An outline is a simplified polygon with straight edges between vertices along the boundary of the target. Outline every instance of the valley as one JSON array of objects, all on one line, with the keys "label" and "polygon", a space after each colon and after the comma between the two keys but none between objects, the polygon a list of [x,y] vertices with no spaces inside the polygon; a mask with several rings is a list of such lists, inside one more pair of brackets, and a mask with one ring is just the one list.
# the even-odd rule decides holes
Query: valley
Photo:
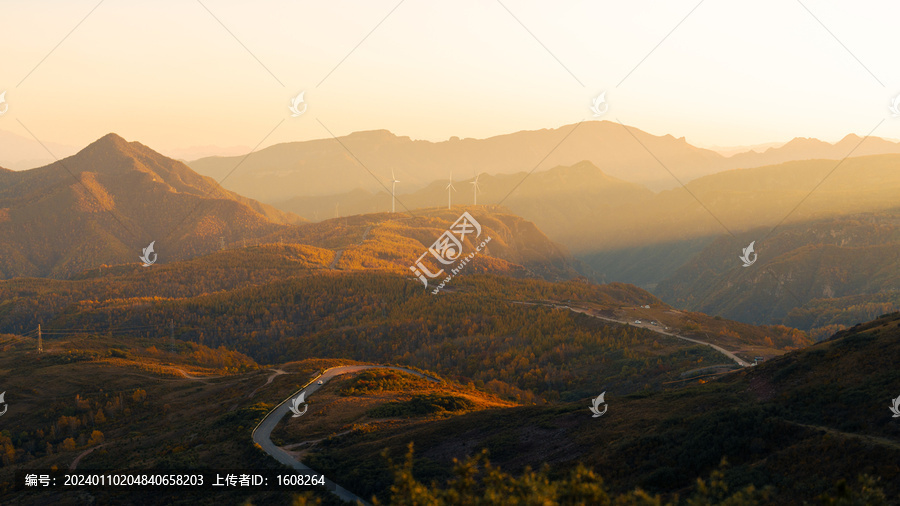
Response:
[{"label": "valley", "polygon": [[[847,186],[759,240],[757,271],[741,268],[733,250],[764,231],[778,211],[737,218],[768,186],[754,190],[736,173],[700,175],[685,188],[657,192],[606,174],[588,161],[537,173],[480,176],[486,189],[479,206],[427,207],[442,192],[437,182],[404,203],[418,207],[410,213],[369,212],[341,204],[351,215],[308,222],[309,207],[282,208],[246,199],[141,145],[110,135],[61,163],[80,168],[74,186],[59,186],[53,165],[14,178],[4,194],[7,230],[36,230],[50,246],[45,256],[28,256],[15,233],[3,238],[20,255],[5,256],[0,292],[0,376],[10,408],[5,417],[0,492],[20,504],[65,503],[58,493],[26,494],[12,486],[14,469],[285,469],[324,473],[331,488],[230,491],[219,494],[80,491],[74,502],[125,500],[143,504],[318,501],[395,502],[407,486],[441,498],[459,469],[488,470],[488,459],[507,473],[492,480],[527,480],[544,463],[540,480],[572,486],[587,493],[626,497],[648,491],[667,501],[707,494],[694,480],[722,477],[743,493],[790,505],[800,497],[845,493],[832,487],[840,475],[882,478],[878,489],[892,494],[897,433],[872,407],[897,380],[892,373],[876,374],[895,353],[895,211],[889,208],[893,155],[879,155],[859,167],[882,178],[883,196],[856,207],[854,191],[872,194],[869,188]],[[484,236],[493,239],[449,285],[434,294],[410,268],[466,211],[479,230],[458,242],[459,253],[473,251]],[[789,463],[819,452],[868,456],[873,465],[834,464],[825,482]],[[159,262],[143,267],[134,253],[144,248],[127,231],[138,222],[144,230],[187,229],[158,239]],[[24,194],[55,187],[66,224],[30,214]],[[740,236],[720,236],[683,193],[718,202],[710,211],[735,220]],[[162,206],[127,206],[130,176],[152,189],[161,179],[168,195]],[[858,396],[837,408],[822,388],[854,379]],[[49,231],[71,225],[73,235],[103,229],[109,237],[87,236],[79,243]],[[609,409],[596,420],[586,408],[602,392]],[[309,409],[293,418],[289,406],[302,391]],[[828,167],[819,162],[796,165],[798,173]],[[876,422],[847,413],[852,404]],[[654,222],[672,206],[685,210]],[[489,203],[514,190],[502,206]],[[427,268],[444,269],[436,255]],[[84,257],[81,243],[98,252]],[[615,279],[639,280],[647,289]]]}]

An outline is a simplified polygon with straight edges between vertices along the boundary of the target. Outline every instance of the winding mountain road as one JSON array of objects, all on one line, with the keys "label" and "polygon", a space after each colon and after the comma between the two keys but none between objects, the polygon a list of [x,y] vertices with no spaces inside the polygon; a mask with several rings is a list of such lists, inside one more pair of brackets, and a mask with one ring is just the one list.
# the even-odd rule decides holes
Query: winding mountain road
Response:
[{"label": "winding mountain road", "polygon": [[[376,368],[397,370],[413,374],[440,383],[440,380],[416,371],[400,367],[371,365],[350,365],[328,369],[308,383],[302,388],[283,401],[265,416],[252,433],[253,442],[257,444],[268,454],[283,464],[296,470],[308,473],[317,473],[314,470],[292,457],[290,453],[271,442],[271,432],[290,410],[290,401],[302,392],[306,393],[306,401],[326,383],[336,376]],[[534,303],[515,301],[513,302],[528,305],[543,305],[571,311],[615,323],[636,326],[658,333],[694,343],[708,346],[732,360],[742,367],[746,367],[747,363],[732,353],[717,345],[672,333],[651,325],[636,324],[599,315],[587,308],[573,307],[552,302]],[[358,496],[325,477],[326,485],[334,488],[333,493],[345,501],[370,504]],[[271,376],[269,382],[278,374]]]},{"label": "winding mountain road", "polygon": [[[438,379],[410,369],[392,366],[366,365],[351,365],[349,366],[341,366],[328,369],[308,383],[302,388],[283,401],[271,411],[265,417],[252,432],[252,440],[257,444],[268,454],[279,462],[296,470],[311,474],[313,473],[320,474],[301,462],[294,459],[288,452],[277,446],[271,440],[271,434],[276,426],[290,410],[290,401],[302,392],[306,393],[307,402],[311,396],[334,377],[344,374],[362,371],[368,369],[390,369],[406,372],[436,382],[441,382]],[[326,486],[334,488],[333,493],[344,501],[355,502],[368,505],[366,501],[325,477]]]},{"label": "winding mountain road", "polygon": [[655,326],[648,324],[635,324],[606,317],[595,314],[592,310],[567,306],[554,305],[554,307],[561,308],[566,308],[574,312],[585,314],[592,317],[622,324],[631,325],[669,336],[698,344],[705,345],[710,347],[732,360],[742,367],[748,366],[748,364],[731,352],[717,345],[665,331]]},{"label": "winding mountain road", "polygon": [[[567,309],[571,311],[607,321],[621,324],[634,326],[694,343],[708,346],[732,360],[742,367],[747,367],[748,363],[744,361],[733,353],[717,345],[708,342],[686,337],[663,330],[656,326],[648,324],[638,324],[607,317],[596,314],[593,310],[579,307],[573,307],[550,302],[545,304],[560,309]],[[529,305],[541,305],[536,303],[519,302]]]}]

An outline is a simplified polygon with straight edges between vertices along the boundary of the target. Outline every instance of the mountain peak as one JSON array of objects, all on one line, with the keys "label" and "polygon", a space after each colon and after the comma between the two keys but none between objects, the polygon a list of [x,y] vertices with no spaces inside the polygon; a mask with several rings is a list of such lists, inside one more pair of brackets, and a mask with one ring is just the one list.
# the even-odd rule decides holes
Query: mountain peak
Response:
[{"label": "mountain peak", "polygon": [[858,135],[854,133],[850,133],[843,138],[837,143],[835,144],[839,144],[847,142],[859,142],[862,138]]},{"label": "mountain peak", "polygon": [[90,157],[103,156],[107,156],[115,154],[121,155],[131,151],[131,145],[136,143],[130,143],[125,139],[114,133],[109,133],[100,138],[88,145],[78,152],[75,156],[81,155]]},{"label": "mountain peak", "polygon": [[383,142],[400,138],[388,129],[379,129],[377,130],[355,131],[345,137],[355,139],[363,139],[372,141]]},{"label": "mountain peak", "polygon": [[102,146],[114,146],[123,147],[129,145],[128,141],[123,138],[115,133],[109,133],[90,144],[88,147],[97,145]]},{"label": "mountain peak", "polygon": [[783,146],[809,145],[819,145],[824,142],[816,138],[806,137],[795,137]]}]

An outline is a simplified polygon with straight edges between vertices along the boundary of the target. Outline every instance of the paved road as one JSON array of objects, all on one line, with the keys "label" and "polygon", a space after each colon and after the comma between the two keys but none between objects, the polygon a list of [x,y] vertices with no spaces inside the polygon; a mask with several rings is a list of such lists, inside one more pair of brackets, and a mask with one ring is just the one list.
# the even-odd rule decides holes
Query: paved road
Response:
[{"label": "paved road", "polygon": [[680,339],[703,345],[709,346],[735,362],[742,367],[746,367],[748,364],[734,354],[717,345],[665,331],[657,326],[648,324],[637,324],[614,319],[598,315],[591,310],[583,308],[555,305],[558,308],[566,308],[574,312],[585,314],[592,317],[603,319],[608,321],[631,325],[635,326]]},{"label": "paved road", "polygon": [[332,269],[332,270],[336,269],[336,265],[343,253],[343,250],[337,250],[333,259],[331,263],[329,264],[328,269]]},{"label": "paved road", "polygon": [[[699,344],[708,346],[729,358],[742,367],[748,367],[747,363],[731,352],[717,345],[665,331],[657,326],[643,323],[641,324],[614,319],[596,314],[593,310],[548,302],[547,305],[561,309],[567,309],[573,312],[585,314],[592,317],[616,323],[634,326],[638,327],[669,336]],[[521,302],[522,304],[533,305],[539,304]]]},{"label": "paved road", "polygon": [[[290,410],[290,401],[305,390],[307,400],[325,384],[333,378],[340,375],[374,368],[398,370],[416,375],[437,382],[441,380],[412,370],[400,367],[369,365],[352,365],[332,368],[327,370],[321,375],[315,378],[305,387],[284,400],[269,413],[265,417],[253,431],[252,436],[254,443],[258,444],[268,454],[283,464],[297,470],[309,473],[317,473],[313,469],[296,460],[287,452],[274,444],[271,440],[271,433],[275,427]],[[335,487],[333,493],[345,501],[369,504],[361,498],[326,478],[326,485]],[[320,380],[323,384],[319,385]]]}]

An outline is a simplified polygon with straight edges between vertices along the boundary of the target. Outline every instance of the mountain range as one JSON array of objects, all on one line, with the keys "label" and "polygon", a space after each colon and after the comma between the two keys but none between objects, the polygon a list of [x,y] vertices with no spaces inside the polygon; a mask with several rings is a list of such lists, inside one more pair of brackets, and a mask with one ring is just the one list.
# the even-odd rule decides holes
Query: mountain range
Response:
[{"label": "mountain range", "polygon": [[[639,207],[653,198],[653,192],[638,184],[630,183],[608,175],[586,160],[570,166],[562,166],[529,174],[525,172],[510,174],[479,174],[477,196],[473,185],[474,178],[453,181],[454,189],[450,191],[449,202],[454,205],[470,206],[475,204],[500,205],[534,222],[557,241],[579,250],[582,245],[578,237],[590,237],[603,224],[586,222],[616,212],[621,208]],[[341,214],[356,214],[382,212],[391,208],[391,195],[387,192],[370,193],[363,190],[356,190],[349,193],[327,197],[298,197],[275,204],[279,208],[311,219],[320,218],[327,212],[336,210]],[[447,181],[434,181],[417,192],[398,195],[396,207],[399,212],[409,211],[415,214],[421,209],[446,208],[448,201]]]},{"label": "mountain range", "polygon": [[[501,139],[447,141],[464,145],[456,157],[473,156],[491,141],[511,152],[526,139],[540,146],[512,161],[483,152],[477,160],[507,169],[455,181],[456,190],[432,175],[452,164],[444,159],[431,162],[418,189],[397,196],[402,212],[390,213],[391,194],[359,187],[350,170],[361,172],[351,146],[415,145],[432,154],[438,144],[369,133],[322,141],[300,172],[242,170],[219,160],[214,177],[111,133],[71,156],[34,170],[0,170],[0,374],[6,394],[0,443],[0,501],[21,504],[113,503],[118,504],[279,504],[335,501],[326,490],[227,490],[93,488],[89,491],[15,490],[14,470],[62,468],[97,470],[283,469],[253,438],[260,421],[335,365],[394,365],[428,374],[435,382],[375,367],[321,383],[304,418],[286,416],[271,433],[272,443],[360,496],[390,503],[424,499],[446,483],[445,498],[494,496],[494,504],[554,496],[562,503],[656,504],[696,494],[687,504],[741,504],[760,494],[760,504],[798,504],[816,497],[826,504],[885,504],[900,491],[900,427],[891,414],[900,406],[900,313],[888,314],[900,305],[900,154],[871,154],[845,159],[802,159],[704,174],[718,155],[674,139],[631,132],[620,124],[591,122],[574,129],[565,143],[595,129],[619,129],[615,142],[667,148],[692,180],[658,192],[620,173],[651,174],[631,145],[616,162],[584,158],[533,170],[515,165],[567,132],[560,129]],[[285,194],[324,163],[314,177],[348,187],[337,193],[260,203],[216,183],[257,179],[260,193],[281,177]],[[431,291],[410,268],[431,247],[471,259],[444,289]],[[447,237],[461,215],[480,226],[457,244]],[[159,254],[159,263],[142,268],[136,257],[152,240]],[[486,454],[522,487],[493,467],[459,463]],[[402,148],[372,156],[388,169]],[[643,279],[653,292],[621,282],[593,283],[597,280]],[[768,156],[829,147],[802,143]],[[737,258],[749,243],[757,247],[751,264]],[[606,405],[600,418],[587,410],[601,400]],[[812,331],[821,342],[785,324]]]},{"label": "mountain range", "polygon": [[[829,244],[816,239],[827,232],[789,237],[790,249],[778,247],[783,229],[860,212],[881,212],[894,206],[900,186],[900,155],[886,154],[854,157],[844,160],[812,159],[744,169],[733,169],[695,178],[683,187],[656,192],[608,173],[589,160],[532,172],[480,173],[476,194],[473,177],[455,181],[448,195],[453,209],[442,209],[449,192],[444,181],[431,181],[416,191],[397,195],[397,208],[409,212],[390,214],[390,192],[359,189],[344,194],[291,198],[271,206],[234,193],[183,164],[111,133],[70,157],[41,168],[24,171],[0,170],[0,230],[6,253],[0,260],[0,277],[32,276],[71,277],[104,265],[135,263],[141,250],[153,241],[162,263],[247,244],[286,243],[313,245],[340,252],[333,260],[335,268],[378,268],[402,273],[463,209],[469,209],[486,222],[497,240],[471,271],[564,280],[583,274],[599,281],[624,281],[648,288],[675,306],[717,314],[752,323],[790,323],[821,334],[893,307],[894,283],[889,276],[878,287],[819,276],[822,286],[791,285],[791,300],[770,296],[765,283],[756,280],[752,290],[722,276],[737,263],[735,252],[755,240],[767,273],[787,264],[781,276],[830,271],[808,269],[817,256],[790,254],[793,262],[783,263],[789,251],[817,251]],[[326,144],[355,140],[358,148],[382,144],[383,157],[393,156],[410,142],[426,151],[440,144],[408,141],[382,132],[356,134],[340,141],[316,141],[325,159],[333,154]],[[797,140],[761,153],[770,159],[819,152],[832,156],[862,140],[851,135],[835,145],[813,140]],[[855,240],[885,231],[885,225],[863,220],[867,232],[845,235],[829,224],[831,237],[843,237],[842,249],[875,247]],[[514,144],[517,133],[506,139],[462,140],[457,156],[468,156],[491,143]],[[326,238],[349,227],[358,231],[361,243],[336,245]],[[606,122],[588,122],[571,132],[611,129],[630,135],[624,126]],[[678,151],[685,143],[641,133],[645,145],[655,143]],[[869,151],[888,150],[895,144],[879,139],[866,139]],[[364,238],[369,232],[392,247],[373,250]],[[835,303],[854,296],[854,312],[835,311]],[[304,218],[320,221],[333,213],[344,217],[298,227]],[[274,150],[307,150],[307,143],[292,143]],[[861,266],[848,269],[846,276],[858,278],[866,272]],[[888,270],[894,256],[875,254]],[[890,253],[891,244],[878,250]]]},{"label": "mountain range", "polygon": [[452,172],[463,178],[476,173],[507,174],[576,163],[587,159],[613,176],[654,187],[671,187],[674,183],[648,151],[664,158],[670,169],[684,179],[710,173],[720,168],[717,164],[723,157],[712,151],[693,147],[682,138],[658,136],[608,121],[591,121],[549,129],[519,132],[483,139],[455,138],[438,143],[397,136],[386,130],[359,132],[336,138],[278,144],[251,154],[242,161],[243,157],[211,157],[188,163],[196,172],[218,178],[241,162],[241,168],[226,182],[229,188],[238,189],[247,196],[271,203],[299,196],[320,196],[362,189],[372,191],[386,189],[390,183],[392,170],[405,189],[418,189],[436,180],[447,180]]},{"label": "mountain range", "polygon": [[[746,169],[734,169],[698,178],[679,188],[655,193],[642,186],[610,176],[588,161],[536,172],[504,175],[483,174],[478,177],[477,203],[490,206],[498,204],[535,223],[552,240],[566,246],[590,268],[597,278],[634,283],[651,289],[699,253],[717,237],[743,234],[755,230],[757,235],[728,243],[737,251],[779,227],[830,217],[884,210],[897,206],[896,196],[900,190],[900,155],[861,156],[844,160],[806,160]],[[280,208],[315,221],[331,215],[382,212],[391,208],[391,195],[387,192],[370,193],[360,189],[340,195],[291,199],[275,204]],[[417,191],[396,196],[397,211],[415,215],[424,209],[447,206],[448,196],[447,182],[436,181]],[[448,197],[452,204],[472,205],[476,200],[474,177],[455,181]]]},{"label": "mountain range", "polygon": [[[797,138],[779,147],[772,147],[762,152],[750,151],[726,157],[714,151],[693,146],[682,137],[652,135],[637,128],[610,121],[586,121],[550,129],[517,132],[483,139],[457,138],[439,142],[416,140],[384,130],[358,132],[335,138],[276,144],[246,156],[206,157],[188,163],[199,173],[220,179],[240,165],[239,169],[225,183],[226,187],[263,202],[274,203],[298,197],[318,197],[343,194],[363,190],[370,192],[389,191],[392,173],[400,182],[398,189],[402,194],[416,191],[436,181],[471,177],[477,174],[503,175],[545,170],[557,166],[569,166],[587,160],[610,176],[657,191],[675,188],[694,179],[726,170],[771,165],[793,160],[831,159],[878,154],[900,154],[900,144],[874,137],[864,139],[852,134],[833,144],[813,139]],[[333,207],[319,208],[320,218],[332,217]]]},{"label": "mountain range", "polygon": [[732,155],[728,159],[732,168],[743,168],[777,164],[797,160],[820,159],[829,159],[838,160],[848,157],[854,157],[881,154],[900,154],[900,143],[877,137],[869,136],[864,138],[854,134],[848,134],[838,142],[830,143],[814,138],[797,137],[782,145],[770,147],[762,151],[752,150]]},{"label": "mountain range", "polygon": [[[109,134],[74,155],[47,166],[25,171],[0,170],[0,235],[5,253],[0,259],[0,278],[31,276],[65,278],[106,265],[125,264],[136,265],[141,250],[153,241],[161,264],[249,244],[294,243],[324,248],[333,269],[373,268],[409,274],[409,266],[459,217],[459,212],[434,211],[410,220],[384,214],[305,225],[300,217],[226,190],[209,177],[201,176],[182,163],[160,155],[144,145]],[[553,243],[533,224],[505,211],[472,210],[493,241],[469,270],[566,280],[579,275],[575,262],[565,249]],[[327,237],[348,237],[348,231],[359,243],[334,242]],[[474,252],[475,246],[466,241],[466,247]]]}]

